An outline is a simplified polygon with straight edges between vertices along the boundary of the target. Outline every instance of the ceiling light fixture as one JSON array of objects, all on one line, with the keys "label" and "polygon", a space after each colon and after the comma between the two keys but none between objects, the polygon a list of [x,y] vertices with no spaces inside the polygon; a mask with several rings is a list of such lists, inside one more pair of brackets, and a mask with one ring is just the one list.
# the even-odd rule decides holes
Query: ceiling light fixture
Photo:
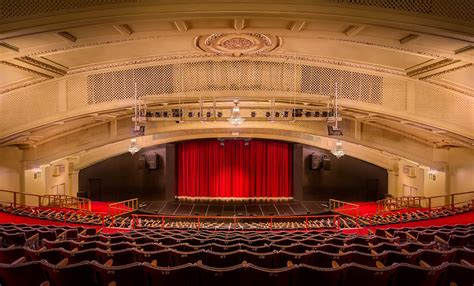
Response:
[{"label": "ceiling light fixture", "polygon": [[138,144],[136,138],[131,138],[129,147],[128,148],[128,152],[130,152],[133,156],[136,153],[141,149]]},{"label": "ceiling light fixture", "polygon": [[228,119],[229,123],[233,124],[234,125],[238,125],[242,124],[245,120],[245,118],[241,117],[240,113],[240,109],[238,105],[238,100],[234,100],[234,107],[232,108],[231,117]]},{"label": "ceiling light fixture", "polygon": [[343,148],[342,143],[341,141],[337,140],[335,144],[335,148],[330,152],[338,159],[345,155],[345,152]]}]

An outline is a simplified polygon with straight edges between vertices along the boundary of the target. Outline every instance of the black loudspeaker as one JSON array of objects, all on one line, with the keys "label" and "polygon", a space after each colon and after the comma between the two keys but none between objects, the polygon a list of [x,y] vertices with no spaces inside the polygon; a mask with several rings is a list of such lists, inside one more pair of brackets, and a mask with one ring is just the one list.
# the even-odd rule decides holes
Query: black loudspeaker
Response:
[{"label": "black loudspeaker", "polygon": [[146,158],[145,162],[146,168],[150,170],[154,170],[158,169],[158,155],[154,153],[150,154],[146,154],[145,157]]},{"label": "black loudspeaker", "polygon": [[313,170],[319,170],[322,166],[322,156],[321,156],[317,154],[313,153],[310,157],[310,169]]},{"label": "black loudspeaker", "polygon": [[323,170],[329,171],[331,168],[331,162],[330,158],[326,157],[324,157],[322,163]]}]

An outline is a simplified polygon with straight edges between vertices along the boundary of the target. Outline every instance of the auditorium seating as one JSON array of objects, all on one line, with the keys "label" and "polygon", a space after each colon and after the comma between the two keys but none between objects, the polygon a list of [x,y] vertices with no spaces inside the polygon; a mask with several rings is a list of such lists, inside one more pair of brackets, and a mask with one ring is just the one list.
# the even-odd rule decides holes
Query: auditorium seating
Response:
[{"label": "auditorium seating", "polygon": [[0,224],[0,284],[10,286],[25,285],[186,285],[190,283],[200,285],[306,285],[311,280],[323,285],[472,285],[474,281],[474,224],[449,226],[378,229],[368,235],[345,234],[341,231],[235,231],[138,229],[123,233],[104,234],[92,228],[13,224]]},{"label": "auditorium seating", "polygon": [[[472,205],[469,203],[455,208],[420,209],[416,209],[404,211],[398,211],[381,214],[371,214],[355,217],[340,215],[337,220],[333,217],[310,217],[307,219],[303,216],[297,216],[290,219],[279,219],[277,215],[273,220],[256,218],[249,221],[235,219],[217,219],[213,220],[204,218],[200,221],[196,218],[181,218],[178,216],[171,218],[164,219],[160,217],[142,217],[132,220],[132,218],[125,216],[117,216],[65,209],[61,209],[30,207],[18,206],[19,207],[8,206],[0,207],[0,211],[19,215],[48,220],[79,224],[98,225],[105,227],[136,228],[184,229],[232,230],[286,230],[290,229],[295,230],[306,230],[346,228],[354,228],[411,222],[454,215],[472,210]],[[22,239],[22,235],[11,234],[11,237],[5,239]],[[40,233],[42,237],[52,234]],[[458,239],[463,239],[463,237],[458,237]]]}]

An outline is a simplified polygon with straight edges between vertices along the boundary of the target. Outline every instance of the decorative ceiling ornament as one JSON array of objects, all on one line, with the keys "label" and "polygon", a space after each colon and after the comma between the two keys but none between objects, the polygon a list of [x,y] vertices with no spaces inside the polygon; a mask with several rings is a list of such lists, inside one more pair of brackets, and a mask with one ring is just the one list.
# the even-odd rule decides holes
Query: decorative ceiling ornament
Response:
[{"label": "decorative ceiling ornament", "polygon": [[258,33],[230,33],[228,34],[214,34],[197,37],[195,41],[196,47],[206,52],[209,52],[221,55],[238,57],[245,55],[252,55],[269,52],[275,49],[281,45],[281,38],[276,36]]}]

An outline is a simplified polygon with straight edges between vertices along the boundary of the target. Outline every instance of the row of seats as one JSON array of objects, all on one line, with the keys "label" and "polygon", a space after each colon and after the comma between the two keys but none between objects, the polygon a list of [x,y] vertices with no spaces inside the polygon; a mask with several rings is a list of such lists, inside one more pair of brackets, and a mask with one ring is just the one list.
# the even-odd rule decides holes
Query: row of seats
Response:
[{"label": "row of seats", "polygon": [[406,211],[399,211],[389,212],[385,214],[368,214],[356,217],[345,216],[341,217],[340,224],[340,228],[350,228],[392,224],[404,223],[445,217],[472,211],[472,203],[467,203],[467,204],[455,207],[453,209],[449,208],[423,209],[417,209]]},{"label": "row of seats", "polygon": [[134,228],[188,229],[233,230],[283,230],[292,229],[294,230],[348,228],[356,228],[360,227],[410,222],[448,216],[466,212],[472,210],[472,204],[467,204],[453,209],[447,208],[429,209],[417,209],[401,212],[391,212],[383,215],[377,214],[369,214],[357,217],[341,216],[339,220],[335,220],[332,218],[313,218],[306,220],[305,217],[296,217],[290,220],[280,219],[277,216],[271,223],[268,219],[262,220],[257,219],[250,221],[227,221],[218,219],[214,220],[197,221],[197,219],[171,218],[163,220],[160,218],[146,218],[142,217],[134,221],[129,217],[116,217],[109,215],[101,215],[89,212],[48,208],[26,207],[22,206],[16,207],[10,206],[0,207],[0,210],[17,215],[62,222],[98,225],[109,227]]},{"label": "row of seats", "polygon": [[[372,234],[365,236],[343,233],[339,231],[277,231],[235,231],[137,229],[125,233],[103,234],[93,229],[68,227],[4,224],[0,228],[0,238],[4,247],[0,249],[0,283],[7,285],[38,285],[42,283],[57,285],[72,285],[79,280],[84,285],[181,285],[171,273],[187,273],[200,285],[218,285],[213,283],[240,285],[244,283],[271,285],[284,281],[284,285],[301,285],[306,281],[324,281],[325,274],[329,280],[324,285],[337,285],[342,282],[346,285],[361,285],[354,282],[357,268],[360,274],[365,271],[364,278],[371,277],[369,285],[400,285],[407,274],[427,276],[415,283],[431,283],[425,284],[410,284],[412,280],[404,281],[410,285],[445,285],[436,283],[442,281],[462,285],[466,282],[472,282],[474,257],[472,238],[474,229],[474,224],[436,227],[375,230]],[[24,281],[19,278],[14,279],[16,271],[28,271],[28,267],[37,275],[34,281]],[[141,284],[130,284],[119,273],[138,275]],[[456,245],[450,244],[451,237],[470,236],[468,240]],[[23,234],[26,239],[12,244],[8,234]],[[81,277],[88,280],[75,279],[73,274],[85,271]],[[464,273],[462,279],[453,273]],[[37,243],[28,243],[34,236]],[[161,279],[153,280],[157,274]],[[448,243],[442,239],[443,234]],[[67,284],[65,279],[71,279]]]},{"label": "row of seats", "polygon": [[3,285],[14,286],[34,285],[69,286],[97,285],[112,286],[145,285],[170,285],[177,286],[193,284],[210,286],[265,285],[308,285],[309,283],[328,286],[347,285],[383,286],[388,285],[420,286],[443,285],[454,285],[465,286],[474,284],[473,273],[474,267],[455,263],[444,263],[436,267],[424,266],[418,266],[402,263],[383,268],[371,267],[352,263],[330,268],[323,268],[302,264],[294,264],[290,262],[285,267],[270,269],[258,266],[245,262],[229,267],[210,267],[201,262],[184,264],[174,267],[165,267],[155,266],[149,263],[133,263],[122,266],[111,266],[93,261],[86,261],[69,265],[51,264],[44,260],[14,264],[0,264],[0,276]]},{"label": "row of seats", "polygon": [[175,249],[145,250],[136,248],[130,248],[118,250],[102,249],[97,248],[80,250],[76,249],[68,250],[61,248],[54,248],[50,249],[42,248],[37,250],[25,247],[11,247],[4,249],[0,249],[0,263],[11,263],[18,260],[33,261],[46,260],[51,263],[55,264],[65,260],[69,263],[76,263],[84,261],[97,261],[103,263],[109,263],[115,266],[129,264],[135,262],[154,262],[155,265],[171,267],[187,263],[193,263],[200,260],[206,264],[215,267],[232,266],[245,260],[256,265],[269,268],[277,268],[282,267],[289,261],[320,267],[330,267],[335,263],[339,264],[356,263],[368,266],[387,266],[397,263],[405,263],[417,265],[428,264],[434,266],[447,262],[454,262],[469,265],[474,264],[474,251],[467,248],[455,249],[444,251],[433,249],[419,249],[413,252],[405,250],[400,251],[388,250],[381,252],[372,251],[367,253],[352,250],[345,252],[329,252],[318,250],[312,250],[301,253],[296,253],[283,250],[262,253],[239,249],[225,252],[218,252],[213,250],[203,249],[188,251],[182,251]]}]

